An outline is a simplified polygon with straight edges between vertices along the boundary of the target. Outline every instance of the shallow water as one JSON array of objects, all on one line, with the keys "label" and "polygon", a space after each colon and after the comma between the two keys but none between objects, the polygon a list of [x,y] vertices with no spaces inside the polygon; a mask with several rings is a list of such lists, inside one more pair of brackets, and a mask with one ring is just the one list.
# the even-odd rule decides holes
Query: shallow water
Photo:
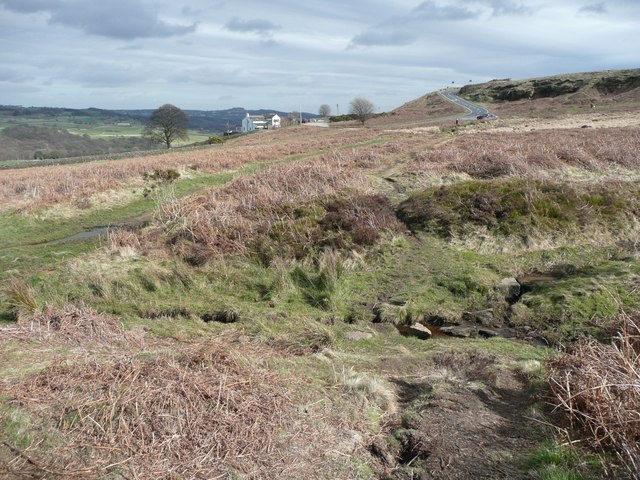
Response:
[{"label": "shallow water", "polygon": [[109,232],[117,230],[117,226],[102,226],[104,227],[99,227],[86,231],[67,237],[60,239],[52,241],[45,243],[48,245],[53,245],[91,238],[94,237],[109,233]]}]

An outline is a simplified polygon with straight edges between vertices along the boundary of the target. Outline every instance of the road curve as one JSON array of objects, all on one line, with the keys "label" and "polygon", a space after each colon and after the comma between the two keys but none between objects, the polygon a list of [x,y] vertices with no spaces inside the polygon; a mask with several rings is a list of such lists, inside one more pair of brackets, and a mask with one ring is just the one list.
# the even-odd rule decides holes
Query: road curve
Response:
[{"label": "road curve", "polygon": [[491,113],[485,108],[457,96],[458,90],[447,89],[438,93],[448,101],[464,108],[469,112],[463,116],[459,116],[458,119],[463,120],[495,119],[497,116]]}]

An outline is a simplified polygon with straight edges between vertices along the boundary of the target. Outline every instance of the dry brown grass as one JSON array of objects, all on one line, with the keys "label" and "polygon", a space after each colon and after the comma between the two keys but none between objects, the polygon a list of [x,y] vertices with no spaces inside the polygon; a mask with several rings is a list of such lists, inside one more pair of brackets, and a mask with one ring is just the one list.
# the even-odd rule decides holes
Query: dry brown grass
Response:
[{"label": "dry brown grass", "polygon": [[252,135],[223,146],[191,151],[177,151],[160,155],[74,165],[41,167],[17,170],[5,170],[0,180],[0,208],[17,207],[32,209],[47,205],[90,196],[96,193],[123,187],[133,181],[140,182],[143,175],[156,169],[178,169],[187,167],[209,173],[234,169],[252,163],[274,161],[290,155],[302,154],[324,149],[333,149],[374,138],[378,135],[371,130],[361,129],[348,130],[334,129],[312,135],[305,129],[283,129],[282,132],[271,132]]},{"label": "dry brown grass", "polygon": [[550,388],[555,399],[556,407],[564,412],[575,426],[579,426],[585,430],[592,445],[597,448],[612,448],[627,467],[633,478],[640,478],[640,402],[640,314],[622,317],[622,328],[610,344],[603,344],[594,339],[584,339],[571,346],[567,351],[548,363],[548,376]]},{"label": "dry brown grass", "polygon": [[[593,89],[585,89],[573,94],[549,98],[539,98],[532,101],[527,99],[516,101],[509,101],[486,104],[489,109],[501,117],[510,116],[526,116],[538,118],[548,118],[566,114],[602,112],[637,112],[640,105],[640,91],[636,89],[623,93],[614,95],[604,95]],[[595,104],[595,110],[591,108],[591,104]]]},{"label": "dry brown grass", "polygon": [[128,339],[120,321],[114,317],[101,314],[90,307],[83,305],[79,306],[70,304],[60,308],[46,306],[42,311],[28,317],[19,317],[18,325],[23,331],[27,331],[35,337],[52,337],[79,344],[90,342],[120,342]]},{"label": "dry brown grass", "polygon": [[350,152],[336,152],[324,155],[313,161],[298,164],[274,166],[253,176],[238,178],[220,189],[211,189],[206,193],[179,203],[174,209],[164,209],[173,213],[167,217],[160,215],[158,219],[164,229],[173,234],[177,250],[191,249],[195,244],[203,256],[227,253],[240,253],[246,251],[247,245],[260,235],[279,225],[286,225],[295,213],[290,207],[297,207],[322,198],[328,198],[346,190],[353,194],[364,194],[370,191],[369,181],[361,169],[377,165],[380,156],[369,151],[354,150]]},{"label": "dry brown grass", "polygon": [[491,178],[506,175],[522,175],[556,171],[571,168],[576,168],[592,171],[607,171],[613,169],[638,169],[640,165],[640,129],[613,128],[609,129],[571,131],[563,130],[518,134],[466,135],[459,137],[454,141],[417,154],[412,162],[405,167],[406,171],[428,176],[450,172],[465,173],[476,178]]},{"label": "dry brown grass", "polygon": [[45,431],[38,434],[41,440],[54,438],[51,448],[45,449],[33,445],[25,450],[8,445],[17,457],[10,468],[18,472],[22,466],[30,466],[46,476],[97,478],[112,472],[121,472],[124,478],[214,479],[226,478],[234,472],[241,472],[249,478],[277,478],[286,452],[281,441],[290,417],[295,417],[290,405],[287,390],[275,375],[260,368],[241,365],[227,343],[211,341],[184,349],[177,355],[162,353],[145,356],[126,354],[110,362],[80,361],[51,366],[26,380],[2,387],[2,394],[9,397],[12,405],[29,414]]},{"label": "dry brown grass", "polygon": [[442,117],[447,117],[461,114],[466,110],[444,99],[443,97],[436,93],[430,93],[419,98],[408,102],[390,112],[386,115],[369,120],[367,124],[371,126],[393,126],[394,124],[410,122],[415,123],[424,123],[435,120]]},{"label": "dry brown grass", "polygon": [[[234,332],[198,339],[185,335],[175,339],[150,337],[134,338],[127,332],[125,341],[112,341],[123,333],[117,319],[100,317],[93,310],[68,307],[47,312],[36,325],[43,330],[35,335],[29,323],[0,330],[0,346],[13,345],[8,350],[0,349],[0,361],[29,362],[0,381],[0,426],[4,432],[0,444],[0,478],[49,478],[196,479],[235,478],[260,479],[291,479],[356,478],[363,460],[370,457],[365,447],[371,434],[363,409],[357,398],[346,399],[330,385],[326,389],[314,383],[309,384],[297,370],[296,355],[312,353],[332,339],[331,332],[323,327],[305,333],[298,350],[292,352],[293,340],[278,350]],[[274,363],[290,373],[275,373]],[[68,335],[77,337],[70,345]]]}]

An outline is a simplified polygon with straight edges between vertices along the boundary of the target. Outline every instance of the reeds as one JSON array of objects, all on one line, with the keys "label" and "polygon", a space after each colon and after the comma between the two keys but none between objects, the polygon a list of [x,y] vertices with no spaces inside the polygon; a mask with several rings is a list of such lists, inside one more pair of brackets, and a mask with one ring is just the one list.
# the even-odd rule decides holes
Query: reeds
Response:
[{"label": "reeds", "polygon": [[557,408],[563,411],[569,418],[574,426],[580,427],[587,433],[588,439],[594,447],[611,449],[617,454],[628,470],[632,478],[640,479],[640,315],[622,315],[620,331],[612,338],[611,344],[605,344],[591,338],[581,340],[570,347],[563,353],[548,363],[548,380]]}]

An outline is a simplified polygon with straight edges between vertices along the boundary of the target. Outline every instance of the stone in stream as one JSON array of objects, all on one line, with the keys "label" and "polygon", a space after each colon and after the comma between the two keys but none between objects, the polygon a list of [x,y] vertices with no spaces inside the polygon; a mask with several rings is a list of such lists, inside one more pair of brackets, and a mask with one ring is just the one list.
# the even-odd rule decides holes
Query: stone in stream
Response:
[{"label": "stone in stream", "polygon": [[497,291],[504,295],[505,299],[509,302],[513,302],[517,300],[520,296],[521,292],[521,285],[515,278],[511,277],[507,277],[502,279],[499,284],[495,287]]},{"label": "stone in stream", "polygon": [[423,325],[418,323],[415,323],[411,325],[396,325],[397,330],[404,336],[411,336],[425,340],[432,337],[432,333],[430,329]]},{"label": "stone in stream", "polygon": [[450,336],[461,338],[466,338],[475,337],[477,334],[476,330],[472,327],[460,326],[451,326],[449,327],[441,327],[440,332]]},{"label": "stone in stream", "polygon": [[467,322],[478,324],[486,327],[489,326],[495,326],[499,324],[494,317],[494,310],[492,309],[483,310],[474,312],[463,312],[463,319]]},{"label": "stone in stream", "polygon": [[480,328],[479,327],[478,332],[481,337],[489,338],[498,337],[500,334],[496,331],[486,328]]},{"label": "stone in stream", "polygon": [[409,333],[415,337],[423,339],[427,339],[431,338],[432,334],[431,330],[425,326],[421,324],[416,323],[408,327]]}]

